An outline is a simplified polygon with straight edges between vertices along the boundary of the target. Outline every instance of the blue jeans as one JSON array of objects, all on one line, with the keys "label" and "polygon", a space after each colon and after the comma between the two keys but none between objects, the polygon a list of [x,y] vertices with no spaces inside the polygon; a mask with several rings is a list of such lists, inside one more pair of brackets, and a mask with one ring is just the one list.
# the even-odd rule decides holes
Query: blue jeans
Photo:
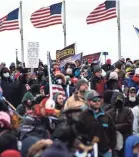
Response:
[{"label": "blue jeans", "polygon": [[112,157],[112,152],[108,152],[102,155],[105,157]]}]

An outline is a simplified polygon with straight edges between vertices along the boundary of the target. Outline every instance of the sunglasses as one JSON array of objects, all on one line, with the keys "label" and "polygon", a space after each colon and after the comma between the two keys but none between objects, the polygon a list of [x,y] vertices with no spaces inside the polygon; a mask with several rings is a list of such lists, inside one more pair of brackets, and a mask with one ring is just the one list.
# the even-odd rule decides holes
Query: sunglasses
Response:
[{"label": "sunglasses", "polygon": [[90,101],[96,102],[100,102],[101,100],[101,98],[97,97],[95,98],[94,98]]},{"label": "sunglasses", "polygon": [[129,92],[132,94],[136,94],[136,92]]}]

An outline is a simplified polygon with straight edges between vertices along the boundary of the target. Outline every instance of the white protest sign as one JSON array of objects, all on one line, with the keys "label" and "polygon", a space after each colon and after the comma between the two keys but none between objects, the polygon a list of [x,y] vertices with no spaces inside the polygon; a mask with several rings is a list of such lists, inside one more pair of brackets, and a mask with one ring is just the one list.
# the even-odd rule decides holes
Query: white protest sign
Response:
[{"label": "white protest sign", "polygon": [[27,61],[27,67],[30,68],[38,68],[39,62],[39,42],[29,42],[28,45]]}]

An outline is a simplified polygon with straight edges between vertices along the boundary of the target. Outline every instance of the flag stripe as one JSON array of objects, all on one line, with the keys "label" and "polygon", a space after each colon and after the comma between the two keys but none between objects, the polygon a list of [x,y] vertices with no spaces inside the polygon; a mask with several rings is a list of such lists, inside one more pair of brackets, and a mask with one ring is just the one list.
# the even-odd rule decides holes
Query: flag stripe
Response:
[{"label": "flag stripe", "polygon": [[58,3],[56,4],[55,4],[45,8],[42,8],[36,11],[32,14],[30,19],[32,23],[35,26],[33,27],[40,28],[46,27],[58,24],[62,24],[61,11],[62,3]]},{"label": "flag stripe", "polygon": [[[116,16],[115,17],[117,16],[112,14],[114,13],[108,13],[110,12],[106,13],[106,14],[102,16],[94,17],[92,21],[100,20],[103,19],[108,18],[112,16]],[[89,17],[88,20],[92,19],[93,18]]]},{"label": "flag stripe", "polygon": [[32,21],[36,24],[40,24],[38,23],[44,22],[48,23],[52,21],[50,20],[59,20],[61,23],[61,17],[59,16],[56,16],[52,17],[46,17],[42,18],[38,21],[37,19],[33,20]]},{"label": "flag stripe", "polygon": [[61,24],[61,22],[53,22],[55,23],[43,24],[35,27],[38,28],[42,28],[55,25],[57,24]]},{"label": "flag stripe", "polygon": [[88,22],[88,24],[93,24],[99,22],[100,22],[114,18],[118,17],[116,16],[112,16],[107,18],[106,18],[94,21]]},{"label": "flag stripe", "polygon": [[0,19],[0,32],[3,31],[10,30],[14,30],[19,29],[19,25],[18,18],[19,8],[16,9],[11,12],[6,16],[4,16],[4,17]]},{"label": "flag stripe", "polygon": [[[103,3],[101,4],[90,13],[86,20],[87,24],[92,24],[103,21],[111,19],[117,17],[116,12],[116,5],[115,7],[113,2],[115,1],[110,1],[107,3]],[[107,9],[108,6],[106,5],[110,5],[110,8]]]}]

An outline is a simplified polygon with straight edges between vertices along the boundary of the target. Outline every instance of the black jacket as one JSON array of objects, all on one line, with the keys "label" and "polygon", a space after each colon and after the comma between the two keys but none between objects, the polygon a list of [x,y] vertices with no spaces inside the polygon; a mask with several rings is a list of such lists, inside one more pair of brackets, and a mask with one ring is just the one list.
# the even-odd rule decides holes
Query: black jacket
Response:
[{"label": "black jacket", "polygon": [[139,98],[137,97],[136,96],[136,101],[134,102],[130,101],[128,97],[125,102],[125,107],[132,108],[133,108],[138,105],[139,105]]},{"label": "black jacket", "polygon": [[114,70],[114,66],[113,65],[105,64],[104,65],[103,64],[101,68],[106,72]]},{"label": "black jacket", "polygon": [[112,120],[110,116],[100,111],[97,115],[92,111],[94,110],[88,110],[81,114],[79,118],[83,123],[81,131],[86,133],[88,137],[88,140],[91,141],[94,136],[98,136],[100,140],[99,145],[98,143],[99,148],[99,152],[104,153],[108,151],[110,149],[114,149],[116,144],[116,131]]},{"label": "black jacket", "polygon": [[118,81],[116,80],[110,79],[112,80],[108,80],[106,83],[108,91],[109,90],[117,90],[121,91],[120,87],[119,89]]},{"label": "black jacket", "polygon": [[[118,130],[123,136],[125,140],[128,136],[132,135],[132,131],[133,119],[134,118],[133,115],[132,111],[129,109],[124,107],[124,102],[120,109],[116,109],[115,104],[116,99],[117,95],[121,94],[119,92],[115,92],[112,97],[111,102],[111,103],[113,107],[112,109],[107,112],[107,114],[109,114],[112,118],[114,122],[117,132]],[[124,100],[123,94],[122,96],[122,92],[121,95],[123,98]]]}]

